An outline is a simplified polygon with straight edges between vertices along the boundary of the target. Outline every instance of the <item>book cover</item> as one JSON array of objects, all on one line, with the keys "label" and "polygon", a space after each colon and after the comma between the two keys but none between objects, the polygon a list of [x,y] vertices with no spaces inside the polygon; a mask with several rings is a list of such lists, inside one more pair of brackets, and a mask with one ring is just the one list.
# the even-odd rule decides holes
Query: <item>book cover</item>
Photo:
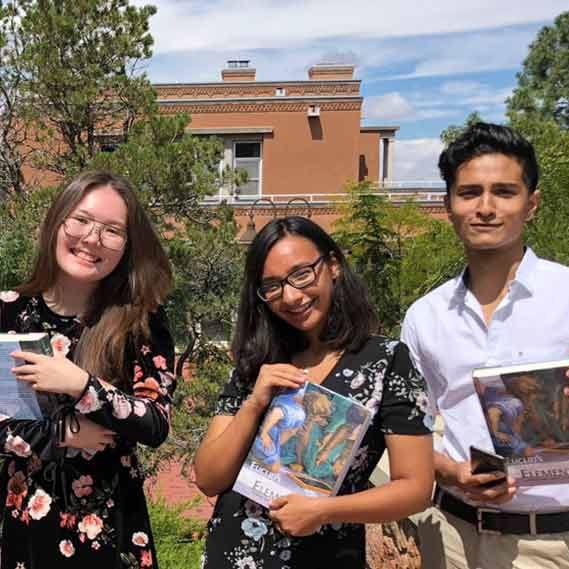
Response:
[{"label": "book cover", "polygon": [[299,390],[287,390],[273,398],[262,421],[247,457],[233,486],[234,490],[266,507],[273,499],[286,494],[295,493],[310,496],[331,496],[337,494],[371,419],[371,411],[361,404],[319,385],[308,382]]},{"label": "book cover", "polygon": [[476,369],[473,373],[474,385],[482,407],[495,453],[505,458],[508,472],[521,485],[532,485],[564,482],[569,480],[569,360]]},{"label": "book cover", "polygon": [[22,381],[18,381],[11,371],[13,367],[24,364],[24,360],[15,360],[10,354],[17,350],[29,351],[46,355],[52,355],[52,350],[48,335],[44,333],[30,333],[28,334],[0,334],[0,415],[18,419],[41,419],[42,415],[36,393],[29,383]]}]

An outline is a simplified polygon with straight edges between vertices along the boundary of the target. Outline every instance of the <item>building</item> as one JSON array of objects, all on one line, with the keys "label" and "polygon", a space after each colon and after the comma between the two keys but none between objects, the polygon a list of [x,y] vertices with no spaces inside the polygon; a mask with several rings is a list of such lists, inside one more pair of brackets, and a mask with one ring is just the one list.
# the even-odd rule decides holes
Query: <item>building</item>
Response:
[{"label": "building", "polygon": [[341,199],[347,181],[369,180],[381,186],[391,182],[393,151],[397,126],[361,126],[363,98],[360,91],[361,81],[354,78],[354,66],[341,64],[319,64],[309,68],[307,79],[294,81],[256,81],[256,73],[247,60],[231,60],[221,72],[221,82],[161,84],[155,85],[161,113],[187,113],[192,116],[188,129],[192,134],[203,136],[215,135],[223,140],[224,152],[221,167],[241,168],[248,172],[248,181],[240,187],[225,185],[208,201],[215,204],[224,199],[236,207],[238,219],[244,222],[252,211],[262,224],[277,211],[268,200],[275,203],[280,216],[283,211],[306,214],[308,201],[311,205],[311,212],[318,222],[328,228],[336,216],[336,202]]}]

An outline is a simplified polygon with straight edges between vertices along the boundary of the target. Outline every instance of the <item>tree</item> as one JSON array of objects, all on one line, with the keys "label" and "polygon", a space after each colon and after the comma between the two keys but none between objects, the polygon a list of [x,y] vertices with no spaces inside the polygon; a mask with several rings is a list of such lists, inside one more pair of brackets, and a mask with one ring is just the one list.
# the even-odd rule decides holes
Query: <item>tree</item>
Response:
[{"label": "tree", "polygon": [[387,216],[387,201],[373,193],[375,187],[368,181],[357,183],[348,183],[347,192],[350,196],[348,204],[343,209],[342,215],[336,224],[334,235],[341,247],[345,249],[354,269],[365,281],[372,301],[379,313],[382,329],[389,330],[398,322],[399,310],[389,283],[389,276],[392,264],[399,260],[394,258],[395,252],[390,243],[396,237],[389,227]]},{"label": "tree", "polygon": [[463,263],[463,253],[450,224],[433,218],[411,202],[399,205],[390,203],[383,197],[373,193],[373,186],[367,182],[350,184],[348,188],[350,199],[337,223],[334,235],[345,250],[356,272],[363,278],[380,318],[383,333],[397,336],[402,318],[412,302],[457,273]]},{"label": "tree", "polygon": [[34,133],[37,140],[36,165],[60,175],[71,175],[84,168],[99,150],[99,135],[111,135],[120,141],[126,139],[136,118],[154,109],[154,93],[145,75],[140,72],[140,64],[151,55],[152,38],[149,32],[149,18],[156,12],[152,6],[134,7],[126,0],[75,0],[71,2],[52,2],[48,0],[12,0],[3,11],[3,27],[11,30],[6,48],[6,66],[17,76],[20,102],[19,117]]},{"label": "tree", "polygon": [[107,168],[128,178],[137,189],[141,200],[153,215],[154,221],[170,232],[175,230],[176,225],[169,222],[173,219],[180,221],[191,219],[198,223],[207,223],[207,211],[200,206],[200,201],[218,190],[220,186],[230,174],[219,175],[219,165],[222,155],[222,144],[219,138],[193,136],[185,131],[190,118],[185,113],[173,116],[154,114],[135,124],[131,130],[131,134],[127,142],[118,146],[114,152],[100,152],[88,163],[89,167]]},{"label": "tree", "polygon": [[463,125],[450,125],[445,129],[441,132],[440,137],[445,146],[447,146],[452,142],[458,138],[466,129],[478,122],[484,121],[478,111],[474,111],[467,116]]},{"label": "tree", "polygon": [[538,186],[541,196],[540,204],[536,217],[527,227],[527,240],[540,256],[569,265],[569,242],[567,238],[567,229],[569,225],[569,202],[568,198],[569,180],[569,130],[561,127],[553,120],[542,120],[534,115],[514,118],[513,126],[530,140],[534,146],[540,167],[540,180]]},{"label": "tree", "polygon": [[556,18],[553,25],[543,27],[538,34],[536,39],[530,44],[528,56],[523,63],[522,70],[517,75],[518,84],[512,95],[507,101],[507,109],[508,115],[512,121],[522,115],[548,120],[553,120],[561,127],[565,129],[569,128],[569,12],[564,12]]},{"label": "tree", "polygon": [[27,129],[20,118],[21,96],[21,85],[24,79],[18,68],[15,55],[20,47],[12,27],[14,22],[6,17],[8,10],[0,5],[0,199],[13,192],[21,194],[24,189],[24,181],[22,169],[26,154],[24,144],[27,137]]}]

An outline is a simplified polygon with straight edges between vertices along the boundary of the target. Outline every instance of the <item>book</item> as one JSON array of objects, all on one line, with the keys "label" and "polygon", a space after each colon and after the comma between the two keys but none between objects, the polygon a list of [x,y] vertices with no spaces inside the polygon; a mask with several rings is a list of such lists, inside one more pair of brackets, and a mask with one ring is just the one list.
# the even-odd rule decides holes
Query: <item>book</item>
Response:
[{"label": "book", "polygon": [[271,501],[280,496],[295,493],[307,496],[333,496],[338,492],[371,420],[371,411],[360,403],[317,384],[308,383],[296,390],[286,390],[273,398],[258,429],[256,436],[232,489],[266,507]]},{"label": "book", "polygon": [[35,390],[29,383],[17,380],[11,370],[14,366],[25,364],[24,360],[15,360],[10,354],[16,350],[29,351],[46,355],[52,355],[52,349],[47,333],[11,334],[1,333],[0,338],[0,415],[16,419],[41,419],[42,415]]},{"label": "book", "polygon": [[484,414],[494,453],[504,458],[508,475],[516,479],[517,483],[522,486],[561,483],[569,480],[569,359],[563,360],[475,369],[473,373],[473,382]]}]

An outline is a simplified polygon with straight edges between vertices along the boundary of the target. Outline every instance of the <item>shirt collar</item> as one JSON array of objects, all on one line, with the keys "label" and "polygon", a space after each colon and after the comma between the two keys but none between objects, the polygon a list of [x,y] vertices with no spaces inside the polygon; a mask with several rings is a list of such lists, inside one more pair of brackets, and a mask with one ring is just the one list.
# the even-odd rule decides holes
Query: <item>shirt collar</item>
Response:
[{"label": "shirt collar", "polygon": [[[510,287],[520,287],[524,289],[531,295],[534,293],[535,277],[538,258],[530,247],[526,247],[523,257],[516,271],[515,278],[510,282]],[[464,302],[468,289],[466,282],[468,271],[468,266],[465,266],[459,275],[454,278],[452,299],[456,302]]]}]

